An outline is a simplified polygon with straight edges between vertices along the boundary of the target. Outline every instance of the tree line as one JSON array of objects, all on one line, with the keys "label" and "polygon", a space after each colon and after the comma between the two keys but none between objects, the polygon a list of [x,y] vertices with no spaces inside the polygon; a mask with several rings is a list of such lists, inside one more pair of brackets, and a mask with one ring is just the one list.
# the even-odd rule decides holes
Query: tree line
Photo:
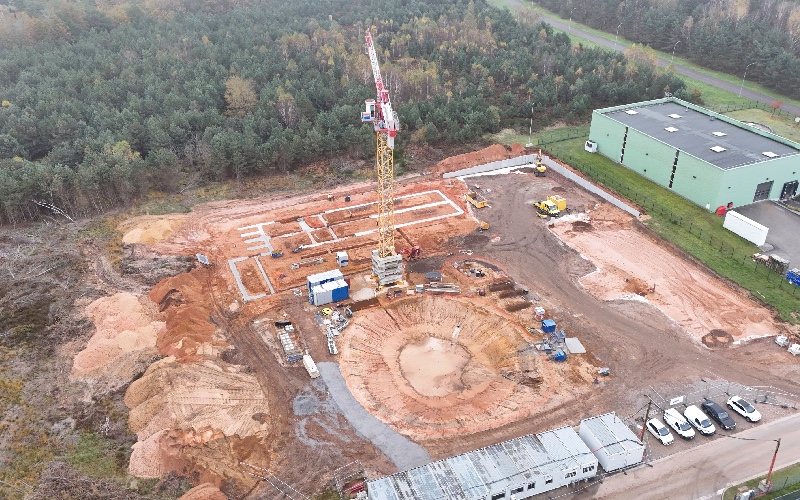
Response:
[{"label": "tree line", "polygon": [[787,0],[744,0],[730,1],[708,0],[601,0],[590,2],[582,0],[531,0],[557,13],[564,18],[570,18],[585,24],[668,53],[674,52],[697,64],[743,78],[760,83],[784,95],[800,99],[800,21],[800,2]]},{"label": "tree line", "polygon": [[76,218],[130,203],[151,191],[176,192],[191,178],[214,182],[289,170],[308,163],[343,155],[369,160],[374,154],[374,134],[359,118],[365,99],[374,97],[375,90],[369,60],[364,53],[364,30],[372,28],[385,80],[404,128],[399,149],[409,144],[470,142],[506,127],[521,127],[529,121],[534,106],[537,127],[556,121],[584,122],[593,108],[660,97],[667,92],[697,103],[700,94],[690,92],[672,72],[658,69],[644,50],[622,54],[580,46],[537,19],[518,18],[483,1],[424,2],[415,0],[338,2],[333,0],[281,2],[269,0],[194,2],[188,0],[124,2],[18,0],[0,8],[0,41],[0,70],[0,224],[39,219],[49,203]]}]

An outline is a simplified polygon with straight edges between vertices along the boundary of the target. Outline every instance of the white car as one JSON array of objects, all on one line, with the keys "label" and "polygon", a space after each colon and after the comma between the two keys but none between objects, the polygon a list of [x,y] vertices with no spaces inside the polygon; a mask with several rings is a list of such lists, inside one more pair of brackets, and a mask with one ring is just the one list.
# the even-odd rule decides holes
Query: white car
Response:
[{"label": "white car", "polygon": [[727,402],[727,406],[750,422],[757,422],[761,420],[761,415],[749,402],[738,396],[732,396]]},{"label": "white car", "polygon": [[709,419],[707,415],[694,405],[689,405],[684,411],[684,415],[687,421],[701,433],[708,436],[712,435],[717,431]]},{"label": "white car", "polygon": [[646,421],[646,427],[648,431],[664,445],[668,445],[672,444],[674,440],[673,437],[666,426],[662,422],[655,418]]},{"label": "white car", "polygon": [[695,436],[695,431],[683,416],[674,408],[669,408],[664,413],[664,422],[670,427],[682,438],[689,440],[693,439]]}]

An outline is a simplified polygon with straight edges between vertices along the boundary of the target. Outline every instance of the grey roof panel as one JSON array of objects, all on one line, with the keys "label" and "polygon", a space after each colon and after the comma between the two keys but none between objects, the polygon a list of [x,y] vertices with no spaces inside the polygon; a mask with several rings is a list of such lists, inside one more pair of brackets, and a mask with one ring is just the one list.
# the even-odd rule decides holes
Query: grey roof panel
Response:
[{"label": "grey roof panel", "polygon": [[[760,135],[744,123],[732,124],[675,102],[662,102],[660,103],[644,103],[634,108],[638,114],[627,114],[625,108],[609,111],[603,114],[675,148],[705,161],[722,169],[729,169],[748,164],[764,162],[771,159],[762,153],[769,150],[780,157],[800,155],[800,150],[771,138]],[[726,151],[718,153],[710,149],[715,146],[722,146]],[[669,132],[664,129],[671,126],[679,129],[675,132]],[[722,132],[726,136],[716,137],[713,132]],[[679,114],[682,118],[670,118],[669,114]]]},{"label": "grey roof panel", "polygon": [[586,425],[591,432],[601,443],[604,447],[605,452],[610,455],[624,453],[629,450],[642,448],[644,445],[632,431],[613,413],[607,414],[583,420],[581,424]]}]

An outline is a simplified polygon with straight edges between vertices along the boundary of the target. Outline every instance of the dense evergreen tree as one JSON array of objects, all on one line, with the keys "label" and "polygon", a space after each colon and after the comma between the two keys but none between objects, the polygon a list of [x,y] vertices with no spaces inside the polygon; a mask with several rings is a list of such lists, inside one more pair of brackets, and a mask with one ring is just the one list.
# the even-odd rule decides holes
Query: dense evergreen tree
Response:
[{"label": "dense evergreen tree", "polygon": [[384,76],[405,130],[400,143],[473,141],[488,132],[526,123],[534,102],[539,126],[554,120],[585,121],[592,108],[662,96],[666,88],[685,98],[691,97],[674,74],[657,69],[646,58],[581,47],[543,23],[515,19],[509,11],[495,9],[482,0],[355,2],[327,0],[172,1],[168,12],[160,1],[105,2],[18,0],[11,3],[15,12],[0,18],[0,100],[9,102],[0,107],[0,223],[14,223],[37,217],[39,208],[30,200],[47,200],[77,217],[128,203],[152,189],[175,192],[187,177],[221,180],[290,169],[297,165],[342,154],[369,159],[375,150],[371,128],[358,120],[364,99],[375,96],[369,61],[363,50],[363,31],[370,27],[375,35]]}]

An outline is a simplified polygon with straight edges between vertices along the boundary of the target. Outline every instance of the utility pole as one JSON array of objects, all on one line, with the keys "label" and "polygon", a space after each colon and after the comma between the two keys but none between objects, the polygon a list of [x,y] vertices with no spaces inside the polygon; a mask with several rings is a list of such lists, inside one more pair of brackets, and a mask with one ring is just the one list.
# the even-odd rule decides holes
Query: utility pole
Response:
[{"label": "utility pole", "polygon": [[652,399],[649,399],[648,404],[641,431],[638,437],[640,441],[644,438],[643,437],[648,419],[652,403]]},{"label": "utility pole", "polygon": [[766,481],[767,481],[768,489],[767,491],[772,491],[772,475],[777,455],[780,445],[781,440],[779,437],[776,442],[776,447],[773,456],[771,464]]}]

